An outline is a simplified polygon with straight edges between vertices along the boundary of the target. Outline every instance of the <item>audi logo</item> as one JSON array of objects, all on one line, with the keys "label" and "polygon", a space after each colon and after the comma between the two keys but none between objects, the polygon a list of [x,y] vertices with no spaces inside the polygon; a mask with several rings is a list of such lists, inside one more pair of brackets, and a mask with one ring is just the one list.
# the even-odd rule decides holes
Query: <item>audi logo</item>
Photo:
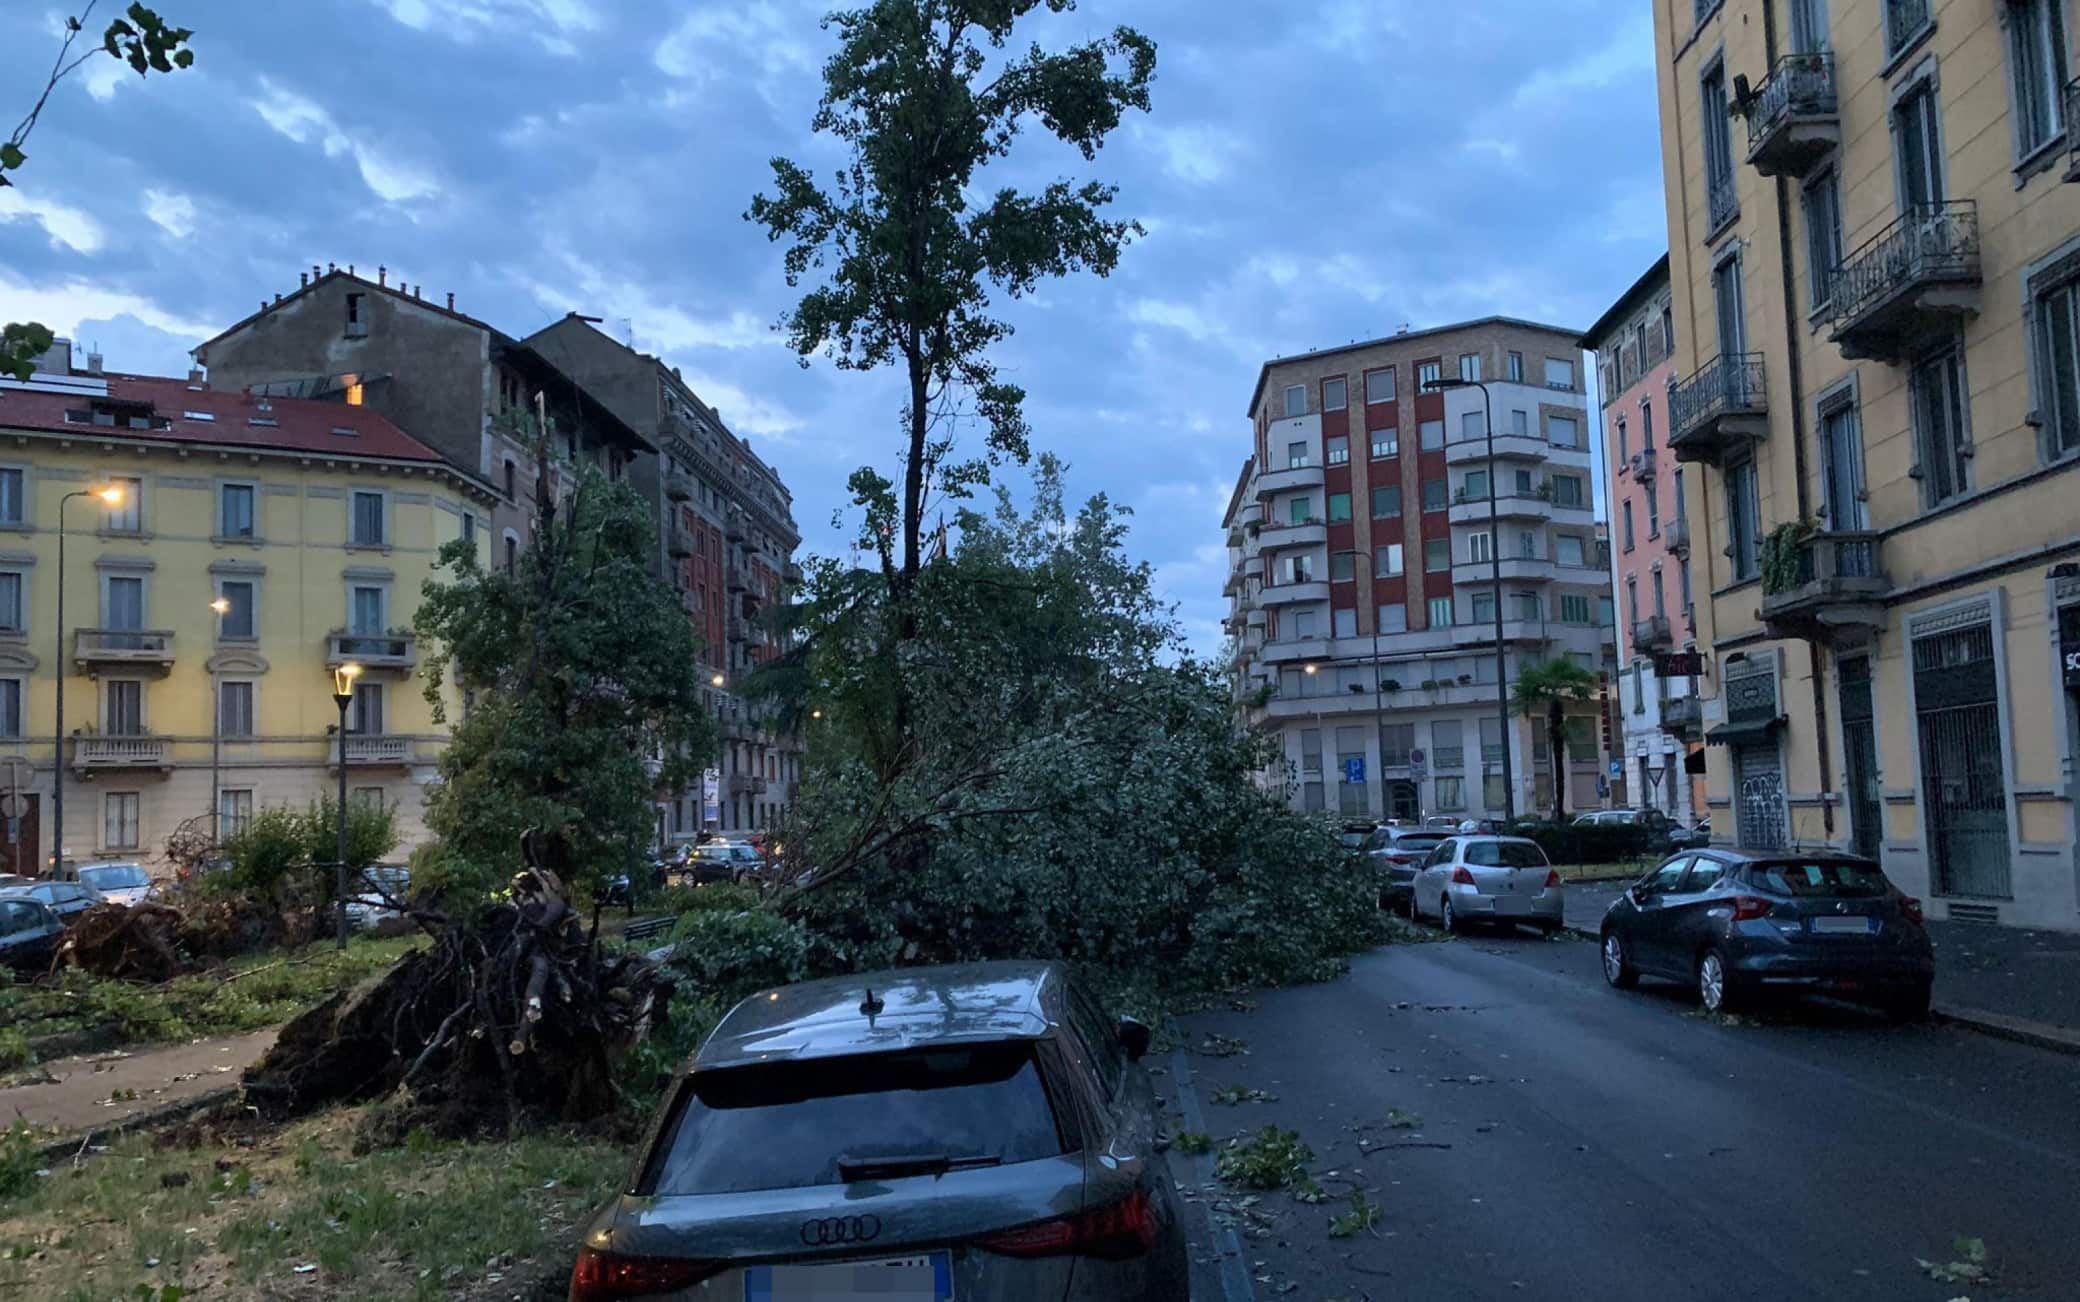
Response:
[{"label": "audi logo", "polygon": [[805,1246],[822,1247],[865,1243],[877,1237],[882,1228],[878,1217],[871,1215],[854,1215],[810,1220],[803,1223],[800,1229],[800,1239]]}]

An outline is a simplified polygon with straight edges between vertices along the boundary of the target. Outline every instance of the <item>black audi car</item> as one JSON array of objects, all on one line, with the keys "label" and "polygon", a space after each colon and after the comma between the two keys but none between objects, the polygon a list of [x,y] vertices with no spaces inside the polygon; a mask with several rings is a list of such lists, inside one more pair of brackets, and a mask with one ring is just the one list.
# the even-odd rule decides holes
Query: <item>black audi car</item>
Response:
[{"label": "black audi car", "polygon": [[1841,854],[1712,849],[1674,853],[1612,903],[1601,924],[1602,970],[1613,987],[1630,988],[1644,974],[1694,985],[1706,1010],[1723,1011],[1766,992],[1821,993],[1873,1005],[1899,1021],[1920,1019],[1928,1012],[1935,960],[1918,900],[1902,893],[1871,860]]}]

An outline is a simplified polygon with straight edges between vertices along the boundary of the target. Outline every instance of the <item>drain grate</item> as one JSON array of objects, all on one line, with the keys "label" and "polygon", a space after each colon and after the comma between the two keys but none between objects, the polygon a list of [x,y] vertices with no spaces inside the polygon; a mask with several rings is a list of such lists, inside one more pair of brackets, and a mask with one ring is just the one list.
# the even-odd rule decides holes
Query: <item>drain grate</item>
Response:
[{"label": "drain grate", "polygon": [[2000,923],[1998,906],[1987,904],[1951,903],[1948,907],[1948,919],[1954,922],[1996,926]]}]

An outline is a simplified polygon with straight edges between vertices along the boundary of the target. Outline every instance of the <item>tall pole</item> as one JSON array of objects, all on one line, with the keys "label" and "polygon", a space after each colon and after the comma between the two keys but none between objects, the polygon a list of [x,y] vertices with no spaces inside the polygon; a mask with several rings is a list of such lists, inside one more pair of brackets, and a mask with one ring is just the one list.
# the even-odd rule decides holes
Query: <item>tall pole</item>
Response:
[{"label": "tall pole", "polygon": [[1378,615],[1380,605],[1377,587],[1379,577],[1375,561],[1371,567],[1373,601],[1372,670],[1375,704],[1376,743],[1379,755],[1378,774],[1381,799],[1381,822],[1387,822],[1390,816],[1385,759],[1383,697],[1379,643]]},{"label": "tall pole", "polygon": [[347,749],[345,743],[347,732],[347,710],[352,699],[351,690],[334,692],[334,699],[338,709],[338,804],[336,814],[336,911],[337,947],[342,950],[346,947],[347,931],[347,895],[348,883],[347,860]]},{"label": "tall pole", "polygon": [[64,698],[66,677],[64,596],[65,592],[65,508],[72,499],[99,495],[89,490],[77,490],[66,494],[61,499],[58,514],[56,625],[56,652],[54,660],[55,698],[53,765],[53,849],[49,876],[56,878],[62,877],[64,868],[64,787],[63,776]]},{"label": "tall pole", "polygon": [[1509,738],[1510,728],[1508,686],[1503,628],[1503,597],[1500,574],[1499,514],[1496,478],[1498,473],[1494,454],[1491,394],[1484,382],[1473,382],[1483,393],[1485,438],[1488,463],[1491,569],[1493,591],[1495,654],[1497,669],[1497,708],[1500,727],[1502,776],[1504,780],[1504,828],[1514,821],[1514,790]]}]

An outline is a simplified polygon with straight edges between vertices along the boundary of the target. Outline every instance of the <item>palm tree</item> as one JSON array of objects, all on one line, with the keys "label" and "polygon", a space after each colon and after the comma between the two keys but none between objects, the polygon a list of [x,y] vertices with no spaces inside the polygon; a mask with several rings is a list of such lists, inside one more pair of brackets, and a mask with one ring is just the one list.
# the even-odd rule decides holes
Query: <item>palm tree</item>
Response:
[{"label": "palm tree", "polygon": [[1596,675],[1563,657],[1524,666],[1513,686],[1512,697],[1516,709],[1529,720],[1544,716],[1553,776],[1554,822],[1564,822],[1566,809],[1566,759],[1565,706],[1569,701],[1582,702],[1592,700],[1599,685]]}]

